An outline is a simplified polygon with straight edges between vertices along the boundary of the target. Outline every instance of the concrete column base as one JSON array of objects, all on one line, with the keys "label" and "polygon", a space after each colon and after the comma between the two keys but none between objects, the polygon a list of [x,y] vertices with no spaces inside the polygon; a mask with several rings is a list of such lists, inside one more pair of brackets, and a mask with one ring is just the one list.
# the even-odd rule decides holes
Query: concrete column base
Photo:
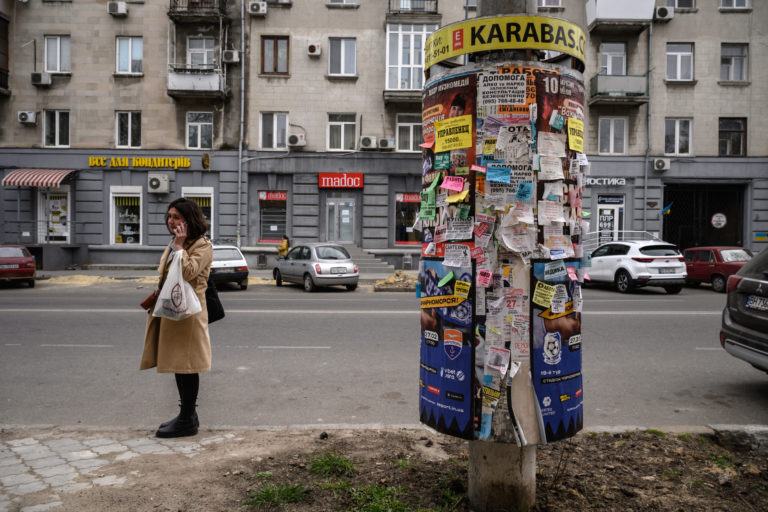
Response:
[{"label": "concrete column base", "polygon": [[536,446],[517,447],[516,445],[483,441],[469,441],[468,495],[472,509],[478,512],[523,512],[528,510],[535,504],[536,490]]}]

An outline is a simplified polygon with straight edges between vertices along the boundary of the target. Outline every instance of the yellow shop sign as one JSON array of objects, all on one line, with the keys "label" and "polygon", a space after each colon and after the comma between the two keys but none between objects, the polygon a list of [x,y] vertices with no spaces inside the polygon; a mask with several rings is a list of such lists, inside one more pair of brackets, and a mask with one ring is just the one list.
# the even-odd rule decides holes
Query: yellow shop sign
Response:
[{"label": "yellow shop sign", "polygon": [[186,157],[123,157],[89,156],[88,161],[88,166],[92,168],[166,168],[176,169],[181,168],[189,168],[191,165],[190,159]]}]

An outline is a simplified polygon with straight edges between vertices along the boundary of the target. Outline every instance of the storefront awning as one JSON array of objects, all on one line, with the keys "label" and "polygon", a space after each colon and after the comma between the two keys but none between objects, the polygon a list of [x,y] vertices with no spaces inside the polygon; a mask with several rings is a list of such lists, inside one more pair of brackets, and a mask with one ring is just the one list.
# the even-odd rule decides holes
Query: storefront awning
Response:
[{"label": "storefront awning", "polygon": [[68,169],[16,169],[2,179],[2,186],[51,187],[58,187],[61,183],[74,170]]}]

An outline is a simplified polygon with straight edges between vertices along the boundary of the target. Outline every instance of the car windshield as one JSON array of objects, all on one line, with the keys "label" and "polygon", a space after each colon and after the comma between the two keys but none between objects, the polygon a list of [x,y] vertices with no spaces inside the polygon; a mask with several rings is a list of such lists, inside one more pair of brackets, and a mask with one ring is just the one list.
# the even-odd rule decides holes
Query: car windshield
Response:
[{"label": "car windshield", "polygon": [[24,249],[20,247],[0,247],[0,257],[6,258],[10,258],[25,257],[27,256]]},{"label": "car windshield", "polygon": [[731,249],[729,250],[722,250],[721,255],[724,262],[736,262],[749,261],[752,257],[748,251],[744,249]]},{"label": "car windshield", "polygon": [[214,249],[213,260],[215,261],[238,260],[243,259],[241,253],[235,248],[224,248],[220,249]]},{"label": "car windshield", "polygon": [[676,247],[671,245],[653,245],[640,248],[640,252],[645,255],[652,256],[678,256],[680,255]]},{"label": "car windshield", "polygon": [[336,246],[320,246],[316,248],[316,252],[319,259],[333,260],[344,259],[349,259],[349,254],[344,247]]}]

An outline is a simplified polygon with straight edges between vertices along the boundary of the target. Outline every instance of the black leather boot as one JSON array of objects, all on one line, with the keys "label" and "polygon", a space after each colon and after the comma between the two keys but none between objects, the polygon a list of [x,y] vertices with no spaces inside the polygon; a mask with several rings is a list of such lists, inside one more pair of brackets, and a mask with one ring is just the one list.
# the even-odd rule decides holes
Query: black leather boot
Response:
[{"label": "black leather boot", "polygon": [[196,435],[199,427],[199,421],[195,409],[196,405],[182,405],[180,413],[177,417],[165,424],[160,426],[155,435],[160,438],[172,438],[190,436]]}]

